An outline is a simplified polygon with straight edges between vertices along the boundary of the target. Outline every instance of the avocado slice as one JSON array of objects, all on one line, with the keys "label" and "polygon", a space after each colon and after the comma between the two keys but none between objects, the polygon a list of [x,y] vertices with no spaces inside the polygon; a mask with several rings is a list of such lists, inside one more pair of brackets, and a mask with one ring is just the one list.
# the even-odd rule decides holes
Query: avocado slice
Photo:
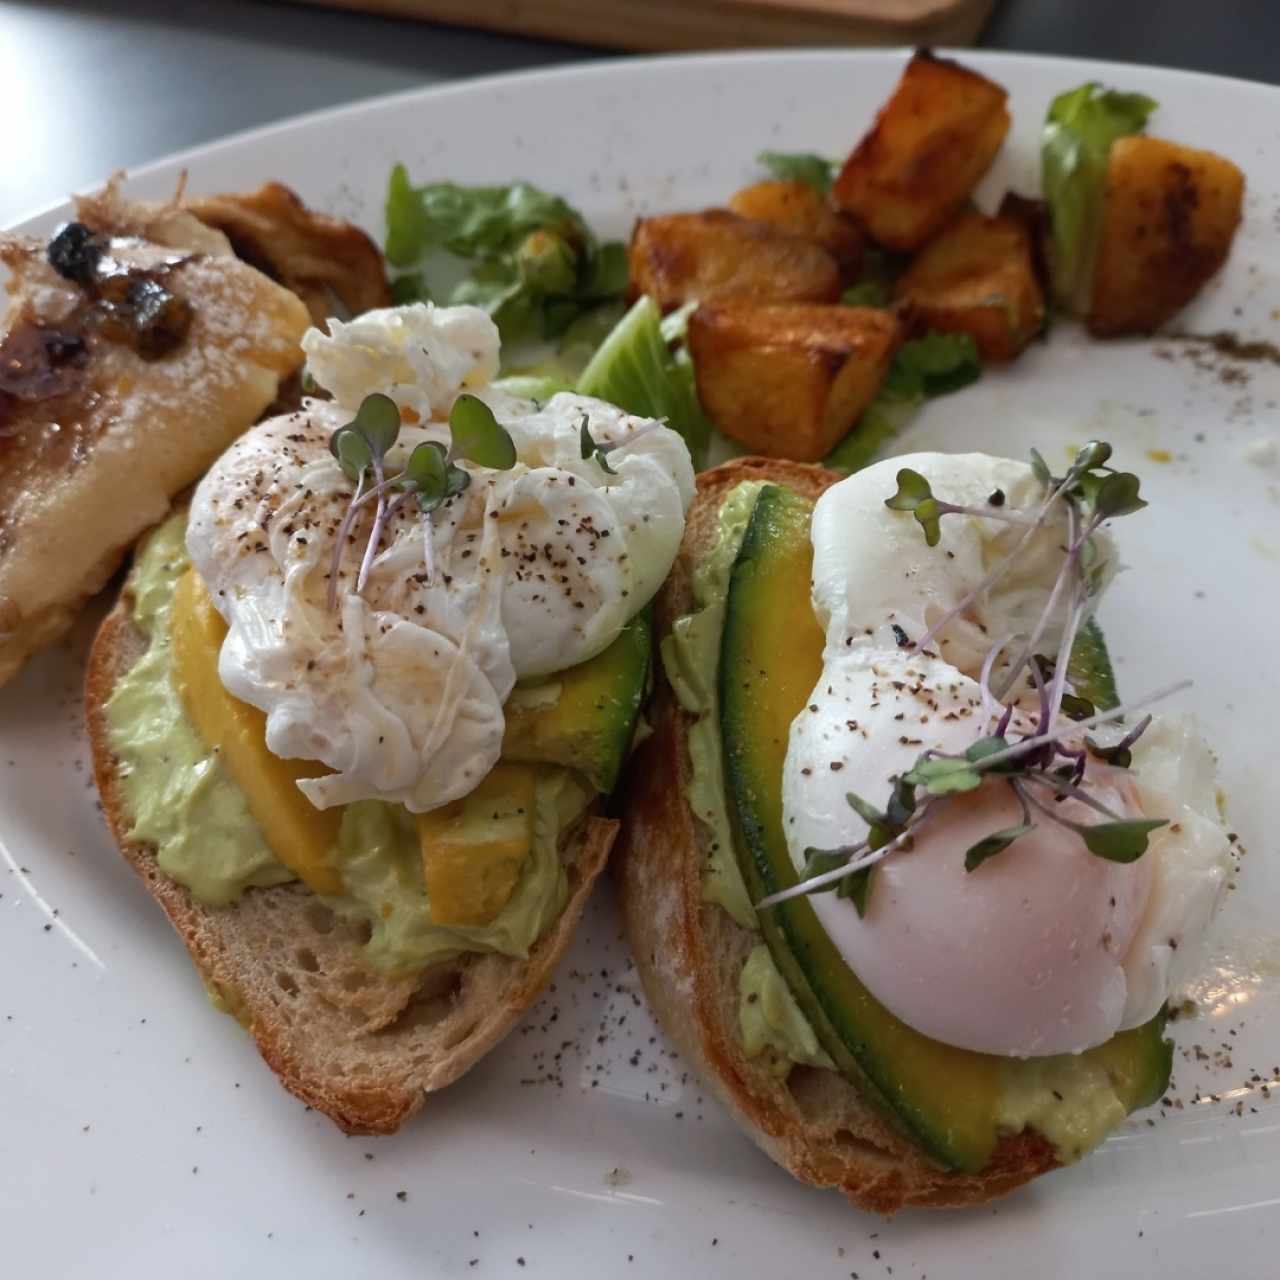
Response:
[{"label": "avocado slice", "polygon": [[[761,490],[734,567],[728,591],[720,667],[721,722],[729,804],[737,855],[753,903],[796,882],[783,827],[782,770],[792,720],[803,708],[821,671],[823,640],[809,600],[812,552],[809,531],[812,503],[788,489],[770,485]],[[998,1117],[1002,1096],[1031,1064],[946,1046],[915,1031],[884,1008],[859,981],[817,920],[809,900],[801,896],[761,913],[757,920],[774,960],[835,1066],[944,1167],[976,1173],[986,1166],[1000,1135]],[[1162,1014],[1143,1026],[1124,1033],[1082,1056],[1103,1069],[1127,1111],[1152,1103],[1167,1088],[1171,1059]],[[1092,627],[1074,657],[1094,669],[1084,691],[1102,706],[1114,705],[1114,684],[1100,631]]]},{"label": "avocado slice", "polygon": [[630,748],[646,687],[652,648],[648,610],[633,618],[609,647],[588,661],[544,679],[517,686],[504,709],[506,722],[501,758],[507,762],[557,764],[580,770],[600,793],[611,793]]}]

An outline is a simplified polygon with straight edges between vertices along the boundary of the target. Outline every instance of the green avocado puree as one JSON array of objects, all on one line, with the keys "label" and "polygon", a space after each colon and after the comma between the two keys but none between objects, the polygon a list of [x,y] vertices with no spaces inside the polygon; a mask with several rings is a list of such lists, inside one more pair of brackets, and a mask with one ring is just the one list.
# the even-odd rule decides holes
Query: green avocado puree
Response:
[{"label": "green avocado puree", "polygon": [[[694,613],[676,620],[660,647],[664,670],[682,708],[696,718],[687,730],[692,774],[687,796],[693,812],[711,831],[711,851],[704,873],[703,898],[723,907],[740,926],[756,931],[755,913],[737,863],[726,805],[717,685],[720,647],[730,575],[763,483],[748,481],[731,491],[721,506],[717,543],[693,575]],[[999,1126],[1013,1133],[1029,1127],[1045,1136],[1065,1164],[1081,1158],[1124,1119],[1127,1111],[1103,1067],[1075,1055],[1010,1061],[1003,1080],[998,1115]],[[770,1055],[770,1069],[784,1076],[795,1063],[835,1069],[763,943],[752,949],[739,978],[739,1026],[747,1056]]]},{"label": "green avocado puree", "polygon": [[[134,623],[148,639],[147,652],[117,684],[106,706],[110,743],[120,760],[123,803],[132,821],[130,837],[155,846],[158,867],[206,906],[230,906],[247,889],[281,884],[295,878],[272,854],[239,789],[188,720],[172,679],[170,619],[174,586],[189,566],[184,544],[185,518],[176,515],[155,531],[139,554],[127,585],[134,602]],[[494,952],[522,958],[561,912],[569,891],[558,849],[559,834],[580,817],[594,794],[574,772],[550,767],[538,773],[533,847],[511,898],[494,920],[485,926],[443,926],[432,923],[422,875],[419,847],[412,817],[400,806],[365,800],[345,808],[336,857],[348,893],[325,901],[343,916],[368,922],[373,932],[366,949],[371,963],[386,972],[409,972],[461,952]]]},{"label": "green avocado puree", "polygon": [[777,968],[767,945],[760,943],[752,949],[743,967],[739,981],[739,1027],[747,1054],[751,1058],[771,1050],[770,1068],[776,1075],[785,1076],[797,1062],[834,1070],[834,1064],[819,1044],[812,1028]]},{"label": "green avocado puree", "polygon": [[156,847],[159,870],[188,888],[196,899],[209,906],[229,906],[246,888],[279,885],[295,877],[273,857],[240,792],[215,754],[199,738],[187,717],[171,677],[170,617],[174,587],[190,565],[184,545],[185,519],[178,515],[159,527],[146,543],[128,580],[134,603],[133,621],[149,640],[147,652],[116,685],[106,705],[110,743],[122,765],[121,782],[124,805],[132,821],[130,836],[136,840]]},{"label": "green avocado puree", "polygon": [[730,575],[763,482],[745,481],[733,489],[721,504],[716,544],[693,573],[692,588],[696,611],[675,621],[670,634],[661,641],[660,651],[665,673],[683,710],[696,718],[687,732],[692,773],[686,797],[694,814],[710,830],[709,856],[703,879],[703,899],[720,905],[743,928],[756,929],[755,914],[737,862],[726,807],[717,687],[720,647]]},{"label": "green avocado puree", "polygon": [[1086,1154],[1126,1118],[1127,1111],[1104,1067],[1082,1056],[1069,1054],[1029,1059],[1011,1059],[1003,1075],[996,1122],[1010,1133],[1032,1128],[1049,1141],[1062,1163],[1072,1163]]}]

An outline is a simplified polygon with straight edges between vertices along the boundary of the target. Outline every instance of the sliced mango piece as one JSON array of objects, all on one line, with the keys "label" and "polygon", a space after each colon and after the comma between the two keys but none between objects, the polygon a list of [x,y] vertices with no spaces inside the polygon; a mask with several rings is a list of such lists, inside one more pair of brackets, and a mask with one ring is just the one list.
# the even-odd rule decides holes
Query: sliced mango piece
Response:
[{"label": "sliced mango piece", "polygon": [[533,841],[536,771],[533,766],[499,763],[471,793],[456,802],[416,816],[427,895],[433,924],[479,926],[491,923],[511,898]]},{"label": "sliced mango piece", "polygon": [[319,810],[296,787],[297,780],[321,776],[331,770],[319,762],[280,759],[266,748],[266,714],[228,694],[218,675],[218,656],[228,628],[214,607],[206,586],[194,571],[188,571],[178,582],[174,596],[171,626],[174,677],[180,696],[198,734],[216,752],[245,797],[249,809],[274,856],[318,894],[339,895],[345,891],[335,860],[342,809]]}]

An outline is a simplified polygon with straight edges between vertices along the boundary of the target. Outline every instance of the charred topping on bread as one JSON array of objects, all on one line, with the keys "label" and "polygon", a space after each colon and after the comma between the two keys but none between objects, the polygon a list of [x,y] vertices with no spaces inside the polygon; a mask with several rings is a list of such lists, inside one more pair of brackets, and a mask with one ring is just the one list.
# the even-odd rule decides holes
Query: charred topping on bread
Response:
[{"label": "charred topping on bread", "polygon": [[80,286],[91,299],[90,319],[106,339],[129,346],[144,360],[155,360],[173,353],[185,340],[194,317],[190,302],[170,290],[160,279],[167,270],[187,260],[192,255],[180,253],[152,268],[133,267],[110,256],[113,240],[74,220],[61,226],[50,240],[46,255],[49,265],[62,277]]}]

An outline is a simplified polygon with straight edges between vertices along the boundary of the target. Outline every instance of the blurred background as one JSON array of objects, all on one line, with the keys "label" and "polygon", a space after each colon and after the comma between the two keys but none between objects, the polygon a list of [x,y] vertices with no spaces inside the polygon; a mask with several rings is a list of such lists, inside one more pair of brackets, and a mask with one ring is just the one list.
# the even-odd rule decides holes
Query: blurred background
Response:
[{"label": "blurred background", "polygon": [[[0,108],[10,122],[0,193],[0,224],[11,222],[107,174],[235,131],[318,108],[443,81],[620,55],[623,51],[793,44],[976,44],[981,47],[1149,63],[1270,81],[1280,75],[1280,4],[1273,0],[1230,0],[1211,6],[1200,0],[329,0],[313,5],[244,0],[86,0],[54,4],[0,0]],[[453,24],[404,16],[432,14]]]}]

